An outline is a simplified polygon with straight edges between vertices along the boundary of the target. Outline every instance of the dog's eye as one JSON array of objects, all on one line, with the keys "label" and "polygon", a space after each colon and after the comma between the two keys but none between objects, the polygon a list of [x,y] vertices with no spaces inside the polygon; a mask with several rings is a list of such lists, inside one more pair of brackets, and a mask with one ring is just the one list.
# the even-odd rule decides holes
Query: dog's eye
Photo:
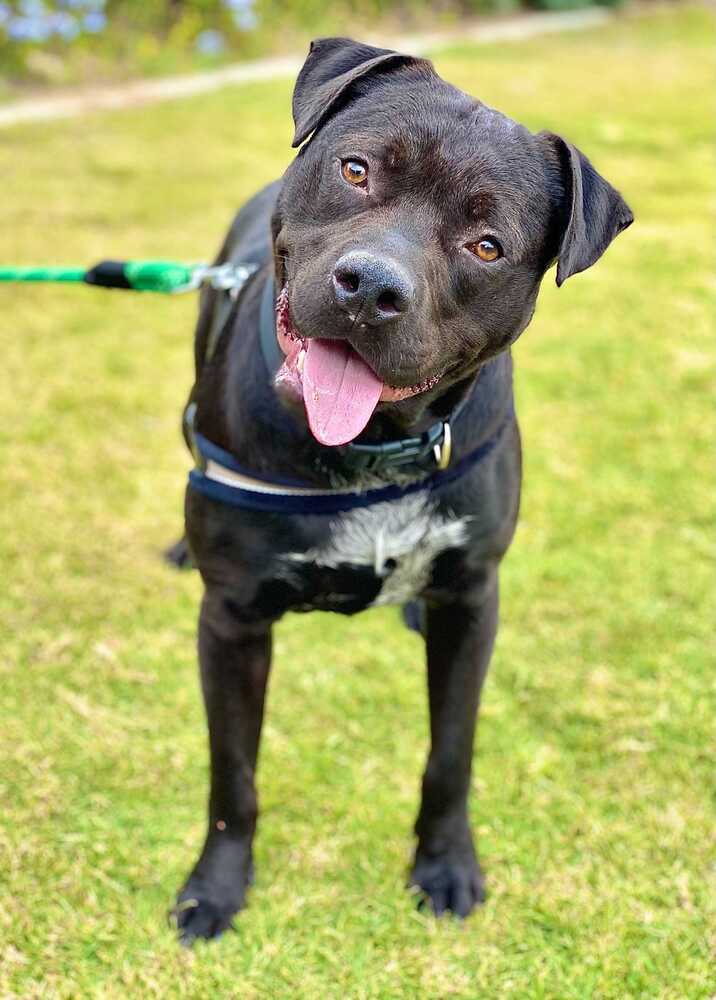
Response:
[{"label": "dog's eye", "polygon": [[503,252],[501,246],[495,239],[484,237],[477,242],[467,245],[467,249],[484,262],[492,262],[503,256]]},{"label": "dog's eye", "polygon": [[342,177],[350,184],[354,186],[363,187],[367,185],[368,169],[366,164],[359,160],[350,159],[342,161],[341,166]]}]

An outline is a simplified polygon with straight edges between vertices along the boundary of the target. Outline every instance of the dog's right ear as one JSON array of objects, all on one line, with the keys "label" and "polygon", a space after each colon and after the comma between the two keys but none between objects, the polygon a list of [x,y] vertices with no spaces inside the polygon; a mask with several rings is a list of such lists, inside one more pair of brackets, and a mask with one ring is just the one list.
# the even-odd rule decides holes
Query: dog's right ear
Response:
[{"label": "dog's right ear", "polygon": [[331,115],[335,112],[354,81],[375,71],[401,64],[423,61],[410,56],[356,42],[350,39],[335,37],[315,40],[311,43],[308,56],[298,76],[292,102],[295,132],[292,144],[296,148]]}]

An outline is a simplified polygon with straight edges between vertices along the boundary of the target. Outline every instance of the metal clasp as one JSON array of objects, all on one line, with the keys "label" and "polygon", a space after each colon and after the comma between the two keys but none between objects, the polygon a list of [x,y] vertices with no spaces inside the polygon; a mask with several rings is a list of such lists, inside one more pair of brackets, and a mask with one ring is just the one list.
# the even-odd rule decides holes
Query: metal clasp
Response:
[{"label": "metal clasp", "polygon": [[246,264],[233,264],[229,262],[221,265],[211,266],[197,266],[194,270],[190,281],[183,285],[176,288],[174,292],[185,292],[199,289],[203,284],[208,284],[216,290],[227,291],[234,296],[239,292],[250,276],[258,270],[258,265],[252,263]]},{"label": "metal clasp", "polygon": [[443,425],[443,437],[442,442],[434,445],[433,449],[433,453],[437,467],[441,471],[447,469],[450,463],[452,442],[450,423],[446,421]]}]

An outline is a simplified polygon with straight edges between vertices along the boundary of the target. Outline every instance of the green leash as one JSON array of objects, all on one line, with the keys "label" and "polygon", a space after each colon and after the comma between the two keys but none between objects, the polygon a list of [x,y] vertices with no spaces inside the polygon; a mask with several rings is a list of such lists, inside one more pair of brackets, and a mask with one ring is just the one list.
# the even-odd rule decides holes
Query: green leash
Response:
[{"label": "green leash", "polygon": [[0,267],[0,282],[28,282],[81,283],[108,288],[165,293],[175,293],[195,290],[205,284],[223,290],[239,289],[257,269],[256,264],[190,265],[168,261],[121,261],[105,260],[87,269],[72,267]]}]

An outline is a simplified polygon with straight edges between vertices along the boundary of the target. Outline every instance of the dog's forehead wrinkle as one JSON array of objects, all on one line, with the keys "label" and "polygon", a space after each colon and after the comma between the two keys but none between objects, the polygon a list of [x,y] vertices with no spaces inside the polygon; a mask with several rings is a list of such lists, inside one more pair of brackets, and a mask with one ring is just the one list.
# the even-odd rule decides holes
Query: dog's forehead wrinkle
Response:
[{"label": "dog's forehead wrinkle", "polygon": [[512,141],[532,136],[525,127],[473,97],[442,81],[438,85],[418,86],[407,92],[400,91],[397,100],[393,82],[383,81],[366,90],[338,114],[335,119],[359,132],[365,130],[366,136],[387,142],[399,135],[408,140],[419,135],[439,139],[464,137],[469,141],[481,133],[491,135],[495,140]]},{"label": "dog's forehead wrinkle", "polygon": [[417,75],[409,87],[397,87],[402,74],[396,73],[386,78],[363,82],[356,90],[352,101],[335,116],[333,124],[353,132],[357,141],[371,141],[391,145],[403,144],[408,150],[421,138],[430,142],[443,140],[446,135],[461,128],[469,129],[476,113],[482,106],[478,101],[442,80],[433,73]]}]

